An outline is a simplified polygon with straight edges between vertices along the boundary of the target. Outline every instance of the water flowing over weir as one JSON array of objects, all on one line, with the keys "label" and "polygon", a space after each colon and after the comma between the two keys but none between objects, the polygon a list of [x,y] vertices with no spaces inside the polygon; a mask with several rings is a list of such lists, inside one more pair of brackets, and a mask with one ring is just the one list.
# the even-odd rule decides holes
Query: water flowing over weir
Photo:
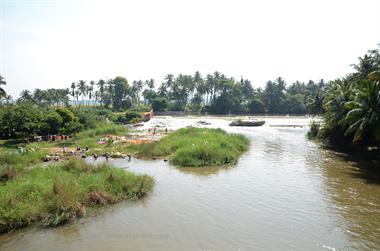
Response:
[{"label": "water flowing over weir", "polygon": [[153,192],[141,200],[133,202],[124,202],[103,210],[98,214],[58,228],[29,228],[0,236],[0,250],[184,250],[263,250],[274,249],[279,250],[380,249],[380,180],[368,180],[360,174],[358,163],[347,159],[342,155],[322,148],[316,143],[305,139],[309,118],[265,118],[267,123],[261,127],[227,127],[231,120],[222,117],[196,118],[173,118],[157,117],[146,124],[159,123],[173,129],[194,124],[199,120],[206,120],[212,124],[205,127],[219,127],[231,132],[241,133],[247,136],[251,142],[250,150],[242,156],[237,165],[231,167],[209,168],[177,168],[162,160],[114,159],[110,161],[116,166],[140,173],[145,173],[153,176],[156,182]]}]

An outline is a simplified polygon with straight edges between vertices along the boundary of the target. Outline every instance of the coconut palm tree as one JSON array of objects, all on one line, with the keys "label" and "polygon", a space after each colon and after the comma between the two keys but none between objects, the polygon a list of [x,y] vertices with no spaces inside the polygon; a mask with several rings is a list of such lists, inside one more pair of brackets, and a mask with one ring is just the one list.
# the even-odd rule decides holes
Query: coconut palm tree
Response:
[{"label": "coconut palm tree", "polygon": [[75,97],[76,85],[74,81],[71,85],[71,91],[70,95],[72,96],[76,106]]},{"label": "coconut palm tree", "polygon": [[83,80],[79,80],[78,84],[77,85],[79,92],[79,93],[82,97],[82,103],[84,103],[84,97],[88,96],[87,95],[87,86],[85,81]]},{"label": "coconut palm tree", "polygon": [[345,103],[352,101],[353,97],[352,88],[354,88],[350,85],[348,80],[344,79],[339,79],[332,82],[329,89],[326,93],[324,99],[324,106],[325,112],[324,117],[326,126],[333,130],[340,127],[344,127],[346,123],[345,118],[348,111]]},{"label": "coconut palm tree", "polygon": [[345,105],[349,110],[345,118],[348,125],[345,135],[353,135],[353,142],[355,143],[360,141],[367,137],[368,139],[373,138],[380,140],[380,88],[371,81],[364,80],[357,83],[356,95],[354,100],[349,102]]},{"label": "coconut palm tree", "polygon": [[0,99],[5,98],[7,95],[5,91],[1,86],[4,85],[6,85],[6,82],[2,76],[0,74]]},{"label": "coconut palm tree", "polygon": [[90,83],[90,84],[87,89],[89,98],[89,102],[90,104],[94,95],[93,90],[94,92],[94,89],[95,81],[91,80]]},{"label": "coconut palm tree", "polygon": [[359,63],[357,64],[353,64],[351,65],[354,69],[356,72],[351,75],[350,78],[351,79],[355,81],[361,80],[363,79],[367,79],[368,75],[372,72],[376,70],[376,66],[374,64],[372,55],[365,54],[364,57],[359,57]]},{"label": "coconut palm tree", "polygon": [[155,83],[154,79],[149,79],[151,80],[147,81],[147,85],[149,89],[154,89],[155,87]]},{"label": "coconut palm tree", "polygon": [[139,81],[133,81],[131,89],[131,94],[133,102],[138,103],[140,103],[140,94],[143,87],[143,83],[140,79]]},{"label": "coconut palm tree", "polygon": [[105,90],[105,86],[106,82],[102,79],[100,79],[97,84],[98,88],[98,96],[100,100],[100,105],[103,106],[105,97],[104,98]]},{"label": "coconut palm tree", "polygon": [[18,100],[20,102],[33,101],[33,98],[31,93],[29,93],[31,92],[27,90],[23,90],[20,95],[20,96]]}]

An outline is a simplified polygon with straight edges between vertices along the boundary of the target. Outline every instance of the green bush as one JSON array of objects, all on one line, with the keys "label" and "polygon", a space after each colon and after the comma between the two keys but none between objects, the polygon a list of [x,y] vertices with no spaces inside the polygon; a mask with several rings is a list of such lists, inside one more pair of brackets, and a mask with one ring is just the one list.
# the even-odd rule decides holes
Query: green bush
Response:
[{"label": "green bush", "polygon": [[130,110],[128,111],[142,112],[146,112],[151,110],[151,106],[150,105],[140,104],[138,105],[133,106],[127,110]]},{"label": "green bush", "polygon": [[138,118],[136,119],[140,119],[141,122],[142,114],[141,112],[131,111],[127,111],[125,115],[127,123],[130,123],[132,120]]},{"label": "green bush", "polygon": [[310,124],[310,128],[308,132],[307,131],[307,135],[309,139],[313,139],[317,138],[320,132],[321,125],[320,122],[313,120]]}]

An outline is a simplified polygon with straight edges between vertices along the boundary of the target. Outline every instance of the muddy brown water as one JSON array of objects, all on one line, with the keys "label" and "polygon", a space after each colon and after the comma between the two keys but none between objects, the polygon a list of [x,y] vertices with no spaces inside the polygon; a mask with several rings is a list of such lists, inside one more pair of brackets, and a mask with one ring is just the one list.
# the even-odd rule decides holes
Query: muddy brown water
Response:
[{"label": "muddy brown water", "polygon": [[[353,160],[346,155],[324,149],[319,144],[305,139],[309,118],[265,118],[267,122],[263,127],[228,127],[229,119],[212,117],[200,119],[212,122],[208,127],[220,127],[229,131],[241,133],[247,136],[251,143],[250,150],[242,156],[237,165],[226,168],[177,168],[161,160],[116,159],[111,161],[115,166],[139,173],[145,173],[153,176],[156,182],[153,192],[143,199],[135,202],[124,202],[103,210],[96,215],[55,229],[33,227],[0,236],[0,250],[7,250],[153,250],[353,250],[369,250],[380,249],[380,180],[377,172],[379,164],[370,160],[359,162]],[[174,129],[195,123],[200,118],[180,118],[158,117],[149,122],[146,126],[157,124]],[[367,173],[363,175],[363,165]]]}]

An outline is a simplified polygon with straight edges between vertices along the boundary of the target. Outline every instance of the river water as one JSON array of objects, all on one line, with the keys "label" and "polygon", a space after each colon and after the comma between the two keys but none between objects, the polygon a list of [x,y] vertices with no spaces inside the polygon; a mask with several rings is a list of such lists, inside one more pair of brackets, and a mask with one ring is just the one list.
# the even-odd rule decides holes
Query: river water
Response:
[{"label": "river water", "polygon": [[[153,192],[141,200],[133,202],[124,202],[103,210],[98,214],[55,229],[33,227],[0,236],[0,250],[92,250],[265,250],[365,250],[380,249],[380,179],[378,173],[378,162],[369,160],[365,162],[356,162],[349,156],[322,148],[319,144],[305,139],[309,118],[265,118],[266,124],[261,127],[228,127],[230,119],[211,117],[202,119],[212,123],[208,127],[220,127],[230,132],[237,132],[246,135],[251,143],[249,151],[242,156],[237,165],[226,168],[177,168],[161,160],[143,160],[133,159],[129,162],[122,159],[110,160],[115,165],[128,170],[153,176],[156,182]],[[182,118],[156,117],[147,124],[163,124],[172,129],[194,124],[200,118]],[[298,125],[289,128],[285,125]]]}]

